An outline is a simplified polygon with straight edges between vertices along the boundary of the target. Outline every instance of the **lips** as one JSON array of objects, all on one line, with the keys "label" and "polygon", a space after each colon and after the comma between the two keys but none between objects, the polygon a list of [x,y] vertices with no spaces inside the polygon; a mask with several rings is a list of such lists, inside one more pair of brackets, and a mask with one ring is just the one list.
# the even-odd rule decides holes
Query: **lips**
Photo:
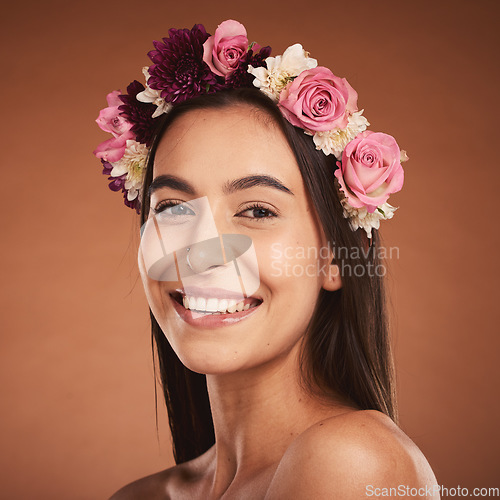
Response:
[{"label": "lips", "polygon": [[176,301],[186,309],[193,311],[203,312],[209,314],[220,314],[227,313],[231,314],[252,308],[258,306],[263,300],[256,297],[251,297],[243,298],[240,293],[238,296],[231,292],[221,293],[216,294],[213,290],[209,292],[203,291],[195,291],[190,288],[188,293],[180,288],[170,294]]},{"label": "lips", "polygon": [[[194,287],[189,287],[189,296],[184,289],[176,289],[169,294],[175,310],[180,317],[186,322],[194,326],[213,328],[230,325],[243,320],[252,315],[258,310],[263,301],[263,299],[253,296],[242,299],[242,294],[220,289],[210,288],[199,289]],[[192,295],[195,291],[199,296]]]}]

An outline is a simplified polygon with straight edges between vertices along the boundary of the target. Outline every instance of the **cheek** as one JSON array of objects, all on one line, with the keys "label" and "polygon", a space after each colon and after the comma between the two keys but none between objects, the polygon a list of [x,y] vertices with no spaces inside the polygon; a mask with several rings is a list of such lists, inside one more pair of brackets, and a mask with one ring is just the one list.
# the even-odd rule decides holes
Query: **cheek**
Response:
[{"label": "cheek", "polygon": [[141,250],[138,250],[138,265],[144,289],[147,300],[152,312],[160,324],[161,324],[160,318],[164,317],[164,312],[167,306],[166,301],[170,300],[168,295],[162,288],[165,284],[161,282],[151,279],[147,274]]},{"label": "cheek", "polygon": [[261,284],[266,292],[270,294],[270,310],[275,315],[279,315],[283,321],[290,320],[286,322],[308,320],[313,311],[322,282],[321,275],[322,262],[316,257],[320,255],[319,243],[312,232],[307,234],[283,230],[283,234],[275,233],[266,240],[256,243]]}]

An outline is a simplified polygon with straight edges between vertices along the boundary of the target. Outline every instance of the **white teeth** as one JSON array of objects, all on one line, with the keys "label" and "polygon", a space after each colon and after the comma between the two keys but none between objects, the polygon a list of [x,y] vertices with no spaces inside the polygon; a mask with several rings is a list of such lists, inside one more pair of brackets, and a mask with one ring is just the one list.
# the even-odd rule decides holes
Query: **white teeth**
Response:
[{"label": "white teeth", "polygon": [[204,311],[208,313],[233,313],[247,310],[252,307],[256,307],[256,304],[252,304],[246,303],[242,300],[238,302],[234,299],[218,299],[214,297],[209,298],[189,296],[183,296],[182,301],[183,304],[186,309],[195,310],[202,312]]},{"label": "white teeth", "polygon": [[206,307],[206,311],[211,312],[217,312],[218,310],[218,299],[216,298],[210,298],[207,300]]},{"label": "white teeth", "polygon": [[196,303],[196,309],[200,311],[202,311],[206,310],[206,299],[203,297],[198,297]]},{"label": "white teeth", "polygon": [[228,300],[226,299],[221,299],[220,301],[219,299],[219,304],[218,311],[222,313],[225,313],[227,310],[228,304]]}]

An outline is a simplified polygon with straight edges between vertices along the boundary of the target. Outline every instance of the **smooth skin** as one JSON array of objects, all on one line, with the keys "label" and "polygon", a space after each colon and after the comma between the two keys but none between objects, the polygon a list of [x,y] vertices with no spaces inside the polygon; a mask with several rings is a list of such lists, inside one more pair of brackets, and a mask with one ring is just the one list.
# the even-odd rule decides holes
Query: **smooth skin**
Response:
[{"label": "smooth skin", "polygon": [[[332,254],[318,259],[330,271],[324,274],[308,273],[293,277],[277,273],[273,267],[272,243],[292,248],[326,247],[326,240],[304,185],[294,156],[282,133],[263,113],[244,104],[221,110],[192,111],[177,120],[169,129],[160,143],[155,160],[154,177],[164,174],[174,175],[193,187],[191,194],[169,187],[157,189],[151,197],[151,210],[168,201],[186,202],[206,195],[219,233],[239,233],[252,237],[259,264],[260,286],[254,295],[264,300],[255,313],[237,324],[213,329],[198,328],[185,323],[173,308],[169,294],[178,284],[154,281],[148,277],[140,251],[138,262],[148,301],[158,322],[181,361],[192,370],[206,374],[217,443],[199,458],[130,483],[113,495],[112,500],[145,499],[340,499],[345,500],[367,498],[367,488],[408,486],[417,488],[436,485],[436,479],[427,461],[416,445],[386,415],[374,410],[359,410],[340,397],[325,403],[301,389],[298,357],[306,326],[312,314],[321,288],[332,291],[342,286],[337,266],[331,264]],[[292,194],[267,186],[256,186],[227,193],[223,188],[227,182],[252,175],[267,175],[279,180]],[[314,265],[318,263],[313,253],[305,257],[289,252],[288,267]],[[194,257],[198,268],[211,268],[202,256]],[[261,209],[250,208],[257,201]]]}]

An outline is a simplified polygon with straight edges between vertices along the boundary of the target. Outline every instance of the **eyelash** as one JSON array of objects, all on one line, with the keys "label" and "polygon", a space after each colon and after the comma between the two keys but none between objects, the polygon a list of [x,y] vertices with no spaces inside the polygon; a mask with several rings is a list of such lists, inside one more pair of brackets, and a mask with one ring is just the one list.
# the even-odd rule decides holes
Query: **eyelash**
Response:
[{"label": "eyelash", "polygon": [[159,213],[165,209],[168,208],[178,205],[185,203],[179,200],[166,200],[159,202],[153,210],[155,214],[155,215]]},{"label": "eyelash", "polygon": [[247,207],[242,211],[237,214],[239,216],[241,214],[250,210],[263,210],[271,214],[271,215],[266,216],[262,217],[253,217],[241,216],[243,217],[260,221],[274,218],[278,216],[274,211],[268,208],[257,202],[256,202],[251,205]]},{"label": "eyelash", "polygon": [[[269,208],[257,202],[254,202],[236,215],[250,219],[256,220],[260,221],[273,218],[278,217],[278,214]],[[153,210],[155,215],[166,209],[183,203],[185,203],[179,200],[166,200],[159,202]],[[250,217],[241,215],[241,214],[250,210],[263,210],[272,215],[262,217]]]}]

